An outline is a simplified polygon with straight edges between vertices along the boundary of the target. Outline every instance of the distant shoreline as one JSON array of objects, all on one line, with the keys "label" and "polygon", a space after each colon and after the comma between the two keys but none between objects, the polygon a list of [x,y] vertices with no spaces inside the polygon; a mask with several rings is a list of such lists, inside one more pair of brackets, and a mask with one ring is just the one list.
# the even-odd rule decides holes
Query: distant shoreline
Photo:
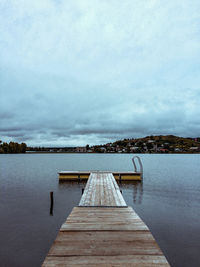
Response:
[{"label": "distant shoreline", "polygon": [[189,137],[180,137],[172,135],[160,135],[158,136],[148,136],[141,138],[135,138],[119,140],[117,141],[99,145],[93,145],[91,146],[88,144],[84,146],[71,146],[69,147],[65,146],[61,147],[51,146],[50,147],[44,146],[28,146],[24,143],[19,144],[15,142],[11,142],[7,143],[0,141],[0,154],[30,153],[38,153],[40,154],[45,153],[64,154],[68,153],[73,154],[79,153],[81,154],[85,153],[90,154],[94,153],[107,154],[200,154],[200,137],[193,138]]},{"label": "distant shoreline", "polygon": [[148,153],[137,153],[129,152],[131,153],[123,152],[108,152],[110,153],[102,152],[57,152],[39,151],[30,151],[32,152],[18,153],[0,153],[1,156],[1,154],[3,155],[7,154],[11,155],[16,154],[34,154],[133,154],[131,155],[138,154],[144,155],[149,154],[160,154],[158,155],[165,154],[200,154],[200,152],[160,152],[154,153],[156,152]]}]

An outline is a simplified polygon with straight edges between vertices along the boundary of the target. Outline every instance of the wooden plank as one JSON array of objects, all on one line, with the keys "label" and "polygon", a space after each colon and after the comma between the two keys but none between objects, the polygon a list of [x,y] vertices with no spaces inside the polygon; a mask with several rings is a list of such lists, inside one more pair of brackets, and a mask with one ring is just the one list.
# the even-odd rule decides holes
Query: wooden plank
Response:
[{"label": "wooden plank", "polygon": [[112,232],[108,231],[94,232],[72,232],[60,232],[57,237],[52,247],[49,252],[49,256],[61,256],[63,255],[68,256],[91,255],[98,256],[102,255],[106,256],[123,255],[162,255],[161,251],[157,245],[150,232],[144,231],[120,232],[122,231]]},{"label": "wooden plank", "polygon": [[85,188],[84,191],[84,192],[81,198],[79,205],[88,204],[89,204],[89,198],[91,194],[90,195],[91,187],[92,179],[92,175],[91,173]]},{"label": "wooden plank", "polygon": [[126,204],[123,197],[121,193],[118,185],[112,174],[109,174],[109,176],[113,184],[115,192],[116,192],[117,196],[116,198],[118,198],[119,204],[119,206],[122,206],[126,205]]},{"label": "wooden plank", "polygon": [[115,255],[117,256],[80,256],[60,257],[56,257],[48,256],[46,259],[45,264],[44,262],[43,267],[58,267],[65,266],[63,267],[76,266],[88,266],[92,267],[94,266],[101,267],[99,266],[106,267],[114,267],[112,266],[122,267],[126,266],[133,267],[154,267],[152,266],[159,267],[164,267],[169,266],[165,258],[166,257],[155,255],[125,255],[127,256],[119,255],[121,256]]},{"label": "wooden plank", "polygon": [[98,207],[89,206],[91,207],[84,207],[86,206],[82,207],[78,206],[73,208],[73,212],[74,214],[77,210],[78,213],[83,212],[99,212],[99,210],[106,212],[104,213],[109,213],[113,212],[120,213],[118,212],[122,213],[124,212],[128,214],[134,213],[135,214],[136,214],[133,209],[132,207],[128,206],[127,206],[124,208],[118,207],[120,208],[109,206],[111,207],[104,207],[106,206]]},{"label": "wooden plank", "polygon": [[104,230],[111,231],[135,231],[148,230],[148,227],[141,223],[128,224],[122,223],[113,223],[107,224],[109,223],[103,224],[101,223],[94,225],[94,223],[90,223],[86,224],[82,223],[75,223],[72,225],[68,223],[62,225],[60,231],[68,231],[66,232],[73,231],[106,231]]}]

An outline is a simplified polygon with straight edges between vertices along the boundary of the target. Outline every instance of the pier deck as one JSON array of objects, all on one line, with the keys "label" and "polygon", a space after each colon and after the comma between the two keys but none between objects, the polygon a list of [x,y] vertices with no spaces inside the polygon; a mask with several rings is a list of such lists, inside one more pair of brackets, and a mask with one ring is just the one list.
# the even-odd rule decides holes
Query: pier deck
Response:
[{"label": "pier deck", "polygon": [[44,267],[55,266],[143,266],[147,267],[152,266],[169,266],[167,261],[148,228],[132,208],[127,206],[121,194],[118,186],[112,174],[110,173],[91,173],[82,197],[80,201],[79,206],[74,208],[64,224],[62,225],[58,235],[51,248],[42,266]]},{"label": "pier deck", "polygon": [[[58,173],[59,175],[59,181],[69,181],[78,180],[87,180],[89,177],[91,173],[98,173],[100,172],[98,171],[62,171]],[[142,180],[142,176],[141,172],[137,172],[129,171],[125,172],[121,171],[112,171],[114,172],[106,171],[102,172],[102,170],[100,173],[112,173],[115,179],[121,181],[119,180],[126,181],[140,181]]]}]

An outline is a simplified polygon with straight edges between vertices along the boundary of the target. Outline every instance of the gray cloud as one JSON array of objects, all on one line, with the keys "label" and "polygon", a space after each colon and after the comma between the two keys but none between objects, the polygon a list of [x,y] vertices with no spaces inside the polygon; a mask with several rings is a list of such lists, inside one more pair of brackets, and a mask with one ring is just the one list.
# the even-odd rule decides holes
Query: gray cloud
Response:
[{"label": "gray cloud", "polygon": [[3,120],[13,119],[14,118],[14,114],[8,111],[0,113],[0,119]]}]

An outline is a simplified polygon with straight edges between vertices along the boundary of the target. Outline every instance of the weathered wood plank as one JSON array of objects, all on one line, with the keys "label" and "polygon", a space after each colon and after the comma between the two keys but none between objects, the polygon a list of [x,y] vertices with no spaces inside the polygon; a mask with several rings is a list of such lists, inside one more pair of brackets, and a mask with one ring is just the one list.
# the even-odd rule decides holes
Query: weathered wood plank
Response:
[{"label": "weathered wood plank", "polygon": [[100,223],[96,225],[94,225],[94,223],[87,224],[79,223],[75,223],[72,225],[71,225],[67,223],[62,225],[60,231],[100,231],[120,231],[118,230],[125,231],[139,231],[148,230],[148,227],[141,223],[142,224],[136,224],[136,223],[133,225],[122,223],[121,224],[117,223],[118,224],[113,223],[102,225],[102,223]]},{"label": "weathered wood plank", "polygon": [[56,257],[48,256],[46,259],[45,264],[44,262],[43,267],[58,267],[62,266],[66,267],[73,266],[78,266],[85,267],[83,266],[111,267],[115,266],[120,267],[126,266],[133,267],[164,267],[169,266],[165,258],[166,257],[155,255],[130,255],[122,256],[124,255],[118,256],[82,256],[60,257]]},{"label": "weathered wood plank", "polygon": [[119,231],[113,232],[107,231],[95,232],[74,232],[72,231],[67,233],[65,232],[60,232],[58,235],[54,244],[49,252],[49,256],[60,256],[64,255],[66,256],[93,255],[97,256],[104,255],[110,256],[119,255],[162,255],[161,251],[157,245],[150,232],[144,231],[139,231],[123,232]]},{"label": "weathered wood plank", "polygon": [[[109,212],[111,214],[116,211],[117,212],[125,212],[130,214],[130,210],[132,212],[134,211],[132,207],[127,206],[124,208],[119,207],[121,208],[119,208],[111,206],[105,207],[106,206],[99,207],[95,207],[91,206],[87,207],[88,206],[84,207],[86,206],[82,207],[78,206],[73,208],[73,212],[76,212],[77,210],[78,213],[83,212],[87,212],[85,213],[90,212],[102,210],[101,211]],[[135,211],[134,213],[136,214]]]},{"label": "weathered wood plank", "polygon": [[[68,216],[67,220],[74,217],[80,216],[83,218],[89,219],[91,218],[106,217],[107,221],[111,219],[113,217],[121,218],[121,219],[125,220],[129,218],[133,219],[137,219],[141,220],[140,218],[134,211],[131,207],[123,208],[116,208],[110,207],[106,208],[102,207],[101,208],[97,207],[74,207],[70,215]],[[88,216],[89,214],[89,218]]]}]

